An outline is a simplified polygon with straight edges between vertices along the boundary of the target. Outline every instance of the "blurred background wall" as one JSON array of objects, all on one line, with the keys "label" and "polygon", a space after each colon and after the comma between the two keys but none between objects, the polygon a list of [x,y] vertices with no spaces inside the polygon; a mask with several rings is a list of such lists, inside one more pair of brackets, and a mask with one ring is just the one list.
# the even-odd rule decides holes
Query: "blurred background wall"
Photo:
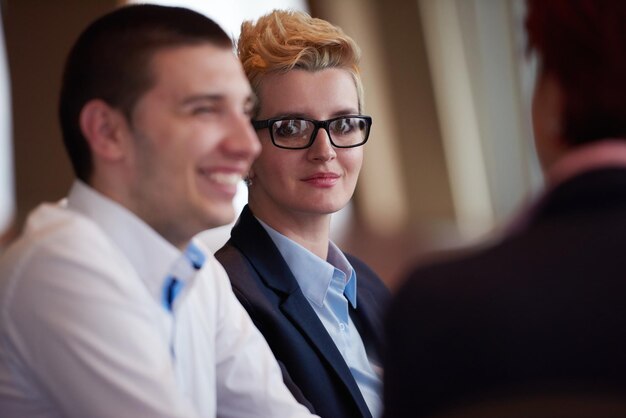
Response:
[{"label": "blurred background wall", "polygon": [[[515,0],[294,0],[296,6],[338,25],[351,35],[363,49],[362,72],[366,91],[364,112],[374,117],[373,133],[366,147],[366,160],[353,202],[335,225],[335,239],[342,248],[366,260],[394,288],[408,266],[444,257],[461,247],[486,240],[504,226],[528,197],[539,189],[541,180],[531,145],[528,107],[532,85],[532,62],[525,61],[522,31],[523,1]],[[5,244],[19,231],[28,212],[40,202],[58,200],[65,195],[73,177],[63,148],[55,111],[63,61],[73,41],[89,21],[121,3],[113,0],[4,0],[1,4],[12,96],[13,166],[16,210],[11,228],[5,233]],[[219,1],[201,0],[201,8],[236,37],[240,18],[253,18],[276,7],[269,0],[253,0],[246,6],[242,0]],[[227,239],[227,227],[216,240]],[[233,10],[242,17],[231,17]],[[183,0],[168,3],[185,4]]]}]

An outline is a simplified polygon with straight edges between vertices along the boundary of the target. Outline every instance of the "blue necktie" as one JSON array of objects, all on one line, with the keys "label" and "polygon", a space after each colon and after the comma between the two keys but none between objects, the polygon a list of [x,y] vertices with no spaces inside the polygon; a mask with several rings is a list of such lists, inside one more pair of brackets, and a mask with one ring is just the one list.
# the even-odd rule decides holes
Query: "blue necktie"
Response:
[{"label": "blue necktie", "polygon": [[162,301],[165,308],[170,312],[173,310],[174,302],[187,283],[192,279],[195,274],[203,265],[206,260],[206,256],[198,246],[191,241],[184,252],[182,257],[177,262],[174,266],[172,273],[166,277],[163,287]]}]

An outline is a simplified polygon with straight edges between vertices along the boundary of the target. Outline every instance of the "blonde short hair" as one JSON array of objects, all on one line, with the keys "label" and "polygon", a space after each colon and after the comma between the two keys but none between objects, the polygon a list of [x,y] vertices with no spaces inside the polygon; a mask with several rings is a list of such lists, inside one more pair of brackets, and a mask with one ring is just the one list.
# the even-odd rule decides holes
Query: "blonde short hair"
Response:
[{"label": "blonde short hair", "polygon": [[359,70],[360,50],[354,40],[345,34],[342,29],[322,19],[314,18],[303,12],[284,10],[275,10],[259,18],[256,22],[246,21],[242,23],[240,36],[237,47],[239,57],[253,90],[257,93],[264,76],[269,74],[286,72],[295,69],[302,69],[308,71],[315,71],[331,68],[345,69],[352,75],[357,89],[359,113],[363,109],[363,88]]}]

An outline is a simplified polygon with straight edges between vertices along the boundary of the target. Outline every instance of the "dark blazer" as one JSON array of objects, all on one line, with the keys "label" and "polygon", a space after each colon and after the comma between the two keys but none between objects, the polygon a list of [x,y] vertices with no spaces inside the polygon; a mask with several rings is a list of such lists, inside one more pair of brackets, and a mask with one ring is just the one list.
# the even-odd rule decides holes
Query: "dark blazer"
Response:
[{"label": "dark blazer", "polygon": [[[295,278],[270,237],[246,206],[231,233],[231,239],[215,255],[225,268],[231,280],[234,292],[268,342],[283,370],[285,381],[299,401],[306,405],[315,413],[326,418],[350,418],[371,416],[361,393],[346,363],[300,288]],[[357,274],[357,310],[350,308],[350,315],[360,333],[369,357],[380,363],[382,332],[382,317],[389,294],[383,282],[364,263],[352,256],[346,255]]]},{"label": "dark blazer", "polygon": [[384,388],[385,417],[399,418],[424,416],[443,407],[463,404],[518,391],[599,391],[609,387],[621,392],[626,385],[626,169],[607,168],[586,172],[558,186],[544,197],[523,229],[489,248],[457,260],[418,269],[412,273],[393,300],[385,322],[388,347],[384,360],[385,370]]}]

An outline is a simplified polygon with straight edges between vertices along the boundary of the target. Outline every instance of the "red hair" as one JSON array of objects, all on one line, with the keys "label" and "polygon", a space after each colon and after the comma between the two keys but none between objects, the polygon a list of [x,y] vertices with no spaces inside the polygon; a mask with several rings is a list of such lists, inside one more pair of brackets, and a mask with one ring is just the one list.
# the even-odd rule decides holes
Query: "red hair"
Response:
[{"label": "red hair", "polygon": [[563,135],[570,144],[574,145],[610,137],[626,138],[626,0],[527,0],[528,10],[526,21],[529,51],[534,51],[539,55],[540,71],[555,77],[561,85],[564,95]]}]

